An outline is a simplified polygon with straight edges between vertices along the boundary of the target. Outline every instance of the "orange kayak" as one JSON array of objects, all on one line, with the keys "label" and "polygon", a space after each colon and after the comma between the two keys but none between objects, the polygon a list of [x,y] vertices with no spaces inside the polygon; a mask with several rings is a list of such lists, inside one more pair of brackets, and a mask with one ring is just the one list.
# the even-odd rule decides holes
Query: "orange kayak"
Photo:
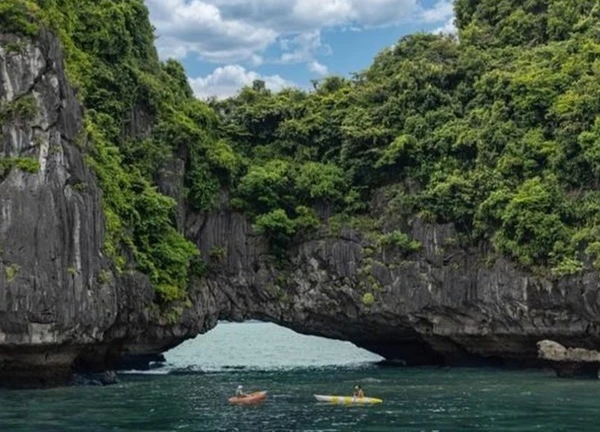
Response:
[{"label": "orange kayak", "polygon": [[260,402],[266,399],[267,395],[267,391],[261,391],[257,392],[251,393],[245,396],[235,396],[228,399],[230,403],[237,404],[252,404]]}]

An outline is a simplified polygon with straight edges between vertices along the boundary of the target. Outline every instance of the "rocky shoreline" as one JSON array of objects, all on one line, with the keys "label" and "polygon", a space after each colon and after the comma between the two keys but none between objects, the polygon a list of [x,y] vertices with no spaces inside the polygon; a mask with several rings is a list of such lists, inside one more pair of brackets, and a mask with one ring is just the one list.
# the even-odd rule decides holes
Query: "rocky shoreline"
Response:
[{"label": "rocky shoreline", "polygon": [[567,348],[556,342],[545,340],[537,343],[540,359],[550,365],[559,378],[577,378],[598,379],[600,368],[600,352],[596,351],[579,348]]}]

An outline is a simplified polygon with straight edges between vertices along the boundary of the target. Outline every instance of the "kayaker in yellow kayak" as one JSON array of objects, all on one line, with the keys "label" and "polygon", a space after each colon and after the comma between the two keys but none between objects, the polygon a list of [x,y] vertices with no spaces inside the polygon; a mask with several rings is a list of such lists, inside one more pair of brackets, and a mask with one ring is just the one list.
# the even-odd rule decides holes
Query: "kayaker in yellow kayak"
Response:
[{"label": "kayaker in yellow kayak", "polygon": [[365,396],[363,389],[358,385],[356,385],[354,389],[353,396],[353,397],[358,398],[364,398]]}]

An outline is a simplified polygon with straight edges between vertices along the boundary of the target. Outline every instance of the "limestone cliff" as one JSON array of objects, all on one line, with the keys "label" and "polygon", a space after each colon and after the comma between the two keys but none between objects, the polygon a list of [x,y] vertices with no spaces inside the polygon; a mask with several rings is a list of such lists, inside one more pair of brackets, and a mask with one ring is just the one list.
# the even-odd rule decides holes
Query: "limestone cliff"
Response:
[{"label": "limestone cliff", "polygon": [[264,240],[253,235],[251,228],[241,215],[225,212],[189,220],[188,235],[196,239],[201,250],[209,251],[215,247],[225,250],[222,258],[213,258],[213,273],[204,282],[218,302],[221,318],[233,319],[256,318],[277,322],[300,332],[347,340],[390,359],[404,360],[407,364],[501,364],[538,365],[536,342],[547,337],[569,346],[595,348],[600,341],[597,323],[600,311],[598,277],[595,272],[560,280],[539,277],[521,271],[513,264],[502,259],[491,260],[484,249],[462,249],[456,246],[456,232],[452,226],[428,225],[415,218],[411,225],[411,235],[423,244],[422,252],[407,256],[390,248],[373,252],[374,245],[356,231],[346,230],[339,238],[323,234],[297,245],[291,250],[291,263],[281,270],[269,259]]},{"label": "limestone cliff", "polygon": [[[34,41],[0,33],[0,119],[2,127],[0,141],[0,309],[0,380],[4,384],[13,383],[39,385],[65,381],[70,376],[73,366],[104,368],[121,352],[162,351],[207,327],[204,310],[188,310],[177,325],[167,325],[153,307],[154,291],[146,277],[137,273],[128,273],[115,277],[110,264],[102,254],[104,223],[100,192],[95,179],[86,166],[81,149],[87,145],[82,126],[83,112],[72,89],[66,81],[60,44],[53,34],[44,33]],[[217,315],[213,312],[208,325],[214,325]]]},{"label": "limestone cliff", "polygon": [[[492,259],[485,244],[477,248],[460,248],[453,225],[430,225],[417,218],[390,220],[383,230],[393,230],[398,225],[422,243],[421,251],[408,254],[393,247],[380,247],[357,230],[346,228],[337,233],[327,228],[298,240],[289,250],[289,263],[277,263],[270,255],[266,240],[254,233],[246,217],[228,209],[226,195],[220,210],[198,215],[185,205],[182,176],[186,160],[171,160],[167,175],[157,178],[161,190],[179,202],[178,223],[210,264],[205,277],[193,280],[189,290],[192,302],[174,322],[161,316],[154,305],[154,292],[147,277],[135,272],[116,273],[102,252],[104,225],[100,192],[95,179],[84,163],[86,140],[82,127],[82,110],[65,78],[61,51],[55,37],[46,33],[32,42],[9,35],[0,35],[0,103],[2,107],[0,206],[0,381],[39,385],[66,381],[74,368],[109,369],[120,356],[157,354],[216,325],[217,319],[263,319],[281,324],[301,332],[348,340],[391,359],[400,359],[410,364],[458,364],[486,362],[536,363],[536,341],[550,339],[571,347],[596,348],[600,341],[598,326],[600,315],[598,274],[592,271],[560,280],[532,275],[501,258]],[[378,215],[386,205],[384,201],[371,206]]]}]

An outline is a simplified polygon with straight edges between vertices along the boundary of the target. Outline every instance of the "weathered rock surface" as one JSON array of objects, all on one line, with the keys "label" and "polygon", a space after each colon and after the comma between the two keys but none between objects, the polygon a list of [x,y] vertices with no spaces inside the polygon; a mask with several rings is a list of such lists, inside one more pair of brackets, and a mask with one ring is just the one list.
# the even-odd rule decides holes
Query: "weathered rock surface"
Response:
[{"label": "weathered rock surface", "polygon": [[483,363],[537,365],[536,344],[540,339],[549,338],[576,346],[592,348],[600,344],[598,328],[599,306],[598,274],[593,272],[561,280],[541,278],[523,272],[510,262],[498,259],[490,263],[485,262],[486,252],[482,250],[463,250],[455,246],[457,234],[452,226],[427,225],[415,219],[410,226],[411,235],[423,244],[423,250],[407,258],[392,249],[372,252],[373,246],[356,232],[347,231],[336,237],[324,235],[299,244],[290,250],[291,264],[284,269],[278,269],[269,258],[265,240],[255,236],[244,216],[224,211],[207,216],[188,219],[188,233],[210,260],[210,250],[216,247],[226,249],[227,255],[218,262],[213,262],[213,273],[204,281],[219,304],[220,317],[235,320],[255,318],[277,322],[300,332],[347,340],[390,359],[402,359],[411,365],[428,364],[474,364]]},{"label": "weathered rock surface", "polygon": [[548,340],[537,342],[538,351],[538,355],[541,360],[548,362],[555,371],[558,377],[565,378],[571,378],[580,377],[597,379],[600,367],[600,352],[581,348],[567,348],[556,342]]},{"label": "weathered rock surface", "polygon": [[[422,251],[407,256],[396,248],[380,248],[356,231],[347,229],[333,236],[325,230],[303,239],[289,249],[290,262],[282,267],[271,258],[266,240],[254,234],[246,217],[227,209],[227,197],[224,193],[222,209],[208,214],[195,214],[185,207],[182,177],[186,161],[175,159],[156,175],[160,190],[178,200],[178,225],[195,242],[210,265],[208,276],[191,284],[190,295],[193,306],[185,309],[180,320],[173,324],[159,317],[153,304],[154,292],[147,278],[135,271],[116,276],[101,252],[104,234],[100,191],[93,175],[86,168],[78,145],[86,145],[81,138],[82,110],[65,79],[59,45],[53,35],[45,34],[36,42],[21,41],[22,49],[14,53],[5,47],[16,38],[0,34],[0,104],[6,105],[25,97],[34,97],[37,112],[31,119],[10,118],[1,125],[0,157],[34,157],[41,165],[38,173],[27,173],[14,168],[0,182],[0,384],[27,383],[35,386],[67,382],[73,370],[97,373],[118,367],[120,358],[146,360],[216,325],[218,319],[242,320],[251,318],[273,321],[300,332],[347,340],[391,359],[403,360],[406,364],[500,364],[539,365],[536,343],[547,338],[569,346],[591,349],[600,346],[600,293],[598,272],[590,271],[560,280],[528,274],[504,259],[492,259],[486,247],[466,249],[459,247],[453,225],[430,225],[418,219],[387,218],[386,230],[401,229],[422,243]],[[133,134],[144,137],[151,120],[141,113]],[[384,202],[374,206],[376,216],[387,210]]]},{"label": "weathered rock surface", "polygon": [[[81,129],[82,113],[71,88],[66,84],[59,45],[53,36],[45,35],[35,44],[4,34],[0,38],[0,104],[8,111],[19,102],[32,101],[35,113],[28,119],[15,114],[3,123],[0,141],[1,158],[30,158],[39,161],[39,173],[28,173],[13,168],[0,183],[0,244],[2,248],[0,263],[0,378],[10,379],[21,373],[43,381],[63,380],[70,372],[67,367],[78,354],[74,344],[88,344],[97,342],[102,330],[115,320],[116,298],[112,295],[113,287],[96,284],[96,276],[104,264],[99,252],[103,234],[103,223],[99,192],[94,180],[84,165],[82,156],[73,143]],[[10,51],[6,48],[11,42],[20,45],[19,51]]]},{"label": "weathered rock surface", "polygon": [[[188,309],[176,326],[163,322],[153,306],[154,292],[146,277],[134,272],[115,277],[109,263],[101,253],[104,236],[104,223],[100,192],[95,178],[86,167],[79,147],[86,145],[82,127],[82,110],[71,87],[66,82],[60,45],[53,35],[45,33],[35,42],[0,33],[0,112],[8,113],[0,118],[0,160],[38,161],[39,172],[26,172],[16,167],[0,176],[0,384],[40,386],[68,382],[74,366],[86,370],[104,370],[122,355],[137,355],[163,351],[215,324],[218,313],[207,314],[201,292],[193,294],[198,308]],[[26,105],[34,112],[26,115],[14,107]]]}]

